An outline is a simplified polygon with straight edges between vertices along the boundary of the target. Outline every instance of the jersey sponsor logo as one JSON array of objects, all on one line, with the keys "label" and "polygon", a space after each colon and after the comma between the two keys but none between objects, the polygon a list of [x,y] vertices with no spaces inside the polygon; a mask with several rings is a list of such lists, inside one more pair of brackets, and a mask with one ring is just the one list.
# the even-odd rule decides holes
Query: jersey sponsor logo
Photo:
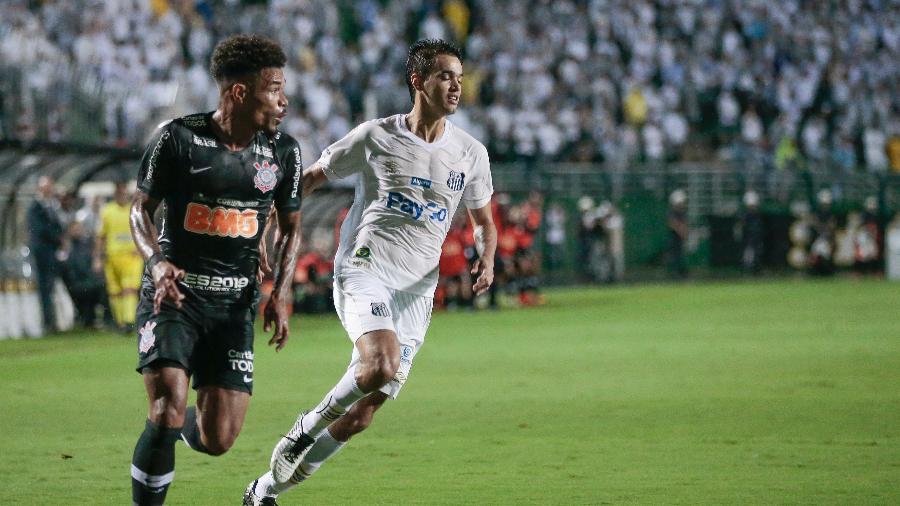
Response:
[{"label": "jersey sponsor logo", "polygon": [[[229,349],[227,353],[230,366],[232,370],[252,373],[254,368],[253,365],[253,351],[242,351],[231,349]],[[248,383],[252,381],[252,377],[249,381],[243,380]],[[249,376],[245,375],[246,379]]]},{"label": "jersey sponsor logo", "polygon": [[430,189],[432,185],[432,181],[427,179],[416,177],[412,177],[410,183],[411,185],[415,186],[419,186],[423,188]]},{"label": "jersey sponsor logo", "polygon": [[264,193],[272,190],[276,186],[277,180],[276,172],[278,168],[275,164],[269,164],[268,160],[264,160],[261,165],[258,161],[253,165],[257,172],[254,178],[255,187]]},{"label": "jersey sponsor logo", "polygon": [[371,311],[374,316],[385,317],[389,317],[391,316],[388,308],[386,304],[382,302],[371,302]]},{"label": "jersey sponsor logo", "polygon": [[206,137],[201,137],[193,134],[192,139],[192,143],[199,146],[215,148],[218,147],[217,142],[213,139]]},{"label": "jersey sponsor logo", "polygon": [[190,202],[185,213],[184,226],[185,230],[194,233],[215,236],[236,238],[241,237],[249,239],[255,237],[259,230],[258,215],[257,211],[252,209],[244,210],[220,207],[211,208],[206,205]]},{"label": "jersey sponsor logo", "polygon": [[252,149],[253,153],[264,157],[273,158],[273,153],[271,148],[257,144],[254,144]]},{"label": "jersey sponsor logo", "polygon": [[389,192],[387,197],[386,206],[390,209],[396,209],[411,216],[415,220],[426,219],[437,222],[444,222],[447,218],[448,212],[447,208],[439,206],[437,203],[430,201],[425,204],[418,202],[403,195],[397,192]]},{"label": "jersey sponsor logo", "polygon": [[465,185],[464,181],[465,179],[465,173],[463,173],[451,170],[449,173],[449,176],[447,180],[447,184],[450,189],[454,191],[459,191],[463,189]]},{"label": "jersey sponsor logo", "polygon": [[188,127],[205,127],[207,124],[206,115],[203,113],[182,117],[181,122]]},{"label": "jersey sponsor logo", "polygon": [[194,174],[196,174],[210,170],[213,167],[209,166],[197,168],[192,166],[189,170],[189,173],[193,175]]},{"label": "jersey sponsor logo", "polygon": [[192,288],[195,289],[208,292],[239,292],[248,286],[250,282],[249,278],[242,276],[225,276],[209,275],[186,272],[182,282]]},{"label": "jersey sponsor logo", "polygon": [[144,354],[148,353],[155,343],[156,338],[153,329],[157,326],[157,322],[152,322],[148,321],[139,331],[140,338],[139,345],[139,351]]},{"label": "jersey sponsor logo", "polygon": [[295,172],[293,177],[291,197],[292,199],[297,197],[300,181],[302,173],[302,162],[300,149],[297,145],[293,149],[293,153],[295,157],[295,161],[294,168]]}]

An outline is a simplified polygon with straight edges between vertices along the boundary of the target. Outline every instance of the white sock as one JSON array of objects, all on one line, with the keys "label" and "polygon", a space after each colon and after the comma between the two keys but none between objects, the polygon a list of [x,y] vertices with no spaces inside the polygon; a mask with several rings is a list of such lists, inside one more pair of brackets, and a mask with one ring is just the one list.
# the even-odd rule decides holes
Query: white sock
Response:
[{"label": "white sock", "polygon": [[318,437],[327,427],[331,423],[339,418],[358,400],[368,395],[360,389],[355,380],[355,367],[348,370],[333,389],[328,393],[315,409],[304,415],[301,419],[302,431],[314,438]]},{"label": "white sock", "polygon": [[271,471],[259,478],[256,489],[256,493],[268,497],[275,497],[292,488],[308,478],[329,458],[338,452],[347,443],[335,440],[326,428],[319,437],[301,461],[299,466],[289,481],[282,483],[277,483],[272,475]]}]

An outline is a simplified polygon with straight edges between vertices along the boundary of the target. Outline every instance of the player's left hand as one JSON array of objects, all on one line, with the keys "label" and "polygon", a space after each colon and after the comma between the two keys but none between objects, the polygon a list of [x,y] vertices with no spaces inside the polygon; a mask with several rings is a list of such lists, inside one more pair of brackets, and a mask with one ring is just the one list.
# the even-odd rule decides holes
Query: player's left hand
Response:
[{"label": "player's left hand", "polygon": [[274,327],[275,332],[267,345],[276,345],[276,352],[281,350],[287,343],[289,336],[288,315],[286,303],[282,301],[276,296],[272,296],[266,303],[263,313],[264,319],[264,323],[263,328],[265,332],[269,332]]},{"label": "player's left hand", "polygon": [[478,277],[472,288],[474,293],[477,295],[484,293],[489,289],[493,282],[494,276],[494,265],[492,261],[489,262],[484,259],[479,259],[474,262],[471,272],[472,275],[478,275]]}]

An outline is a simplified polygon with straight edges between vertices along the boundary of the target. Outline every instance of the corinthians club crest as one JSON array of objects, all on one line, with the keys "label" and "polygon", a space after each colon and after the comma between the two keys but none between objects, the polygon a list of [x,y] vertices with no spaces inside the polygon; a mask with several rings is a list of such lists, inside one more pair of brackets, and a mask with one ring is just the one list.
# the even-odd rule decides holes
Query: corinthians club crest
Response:
[{"label": "corinthians club crest", "polygon": [[264,160],[261,165],[259,162],[254,163],[254,167],[257,171],[254,180],[255,187],[264,193],[272,190],[275,186],[277,182],[276,172],[278,169],[277,165],[273,164],[270,165],[268,160]]},{"label": "corinthians club crest", "polygon": [[155,335],[153,331],[157,324],[157,322],[152,322],[148,321],[139,331],[140,338],[139,343],[139,351],[144,354],[148,353],[155,343]]}]

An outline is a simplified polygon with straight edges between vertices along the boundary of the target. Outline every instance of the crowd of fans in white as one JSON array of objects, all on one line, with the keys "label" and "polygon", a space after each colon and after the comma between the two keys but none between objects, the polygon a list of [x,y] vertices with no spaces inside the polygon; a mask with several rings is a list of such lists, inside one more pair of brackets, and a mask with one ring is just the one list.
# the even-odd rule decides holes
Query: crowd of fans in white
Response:
[{"label": "crowd of fans in white", "polygon": [[102,143],[123,146],[142,145],[154,124],[175,115],[214,108],[218,96],[206,65],[215,41],[232,32],[253,32],[276,38],[288,53],[287,90],[293,113],[283,129],[299,139],[310,157],[364,119],[409,109],[403,68],[409,40],[435,36],[456,41],[465,53],[464,107],[452,118],[487,144],[495,160],[518,159],[623,163],[638,161],[744,158],[778,168],[801,162],[830,163],[844,171],[864,167],[871,171],[900,170],[900,2],[893,0],[808,1],[728,0],[365,0],[350,2],[307,0],[100,0],[9,0],[0,11],[0,63],[6,71],[2,91],[4,137],[67,141],[95,127]]}]

